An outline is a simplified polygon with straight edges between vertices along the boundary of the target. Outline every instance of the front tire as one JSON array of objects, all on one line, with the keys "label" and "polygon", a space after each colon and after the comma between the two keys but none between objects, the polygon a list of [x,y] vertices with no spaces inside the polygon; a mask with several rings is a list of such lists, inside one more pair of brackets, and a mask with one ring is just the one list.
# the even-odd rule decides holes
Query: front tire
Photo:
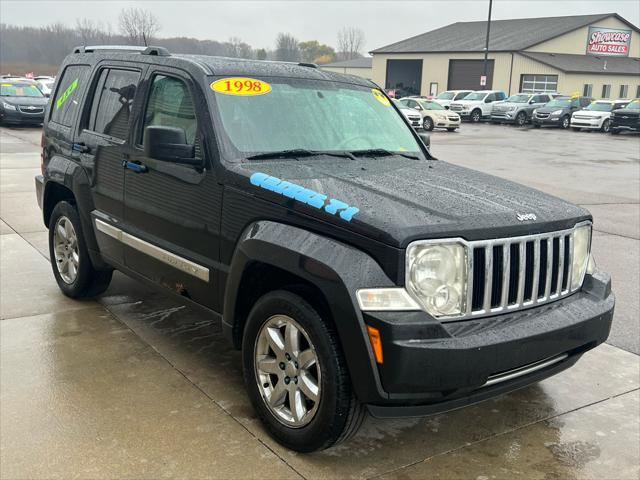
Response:
[{"label": "front tire", "polygon": [[432,131],[434,128],[434,123],[430,116],[429,118],[428,116],[423,119],[423,129],[427,131]]},{"label": "front tire", "polygon": [[516,117],[515,122],[517,126],[522,127],[526,124],[527,120],[527,116],[525,112],[520,112]]},{"label": "front tire", "polygon": [[608,133],[610,130],[610,121],[609,119],[605,119],[601,127],[601,131],[605,133]]},{"label": "front tire", "polygon": [[481,119],[482,115],[481,111],[478,109],[476,109],[471,112],[470,119],[472,123],[479,123]]},{"label": "front tire", "polygon": [[79,215],[74,205],[62,200],[54,208],[49,221],[49,251],[53,273],[60,290],[67,296],[73,298],[85,298],[95,296],[105,291],[108,287],[112,277],[112,270],[98,270],[94,268],[87,250]]},{"label": "front tire", "polygon": [[309,452],[325,449],[348,438],[356,432],[363,420],[366,411],[353,394],[350,377],[338,341],[337,335],[327,319],[323,319],[313,307],[301,297],[288,291],[280,290],[268,293],[259,299],[253,307],[248,317],[243,336],[242,350],[244,378],[249,397],[258,415],[269,432],[276,440],[288,448],[300,452]]},{"label": "front tire", "polygon": [[561,128],[565,129],[565,130],[569,128],[570,126],[570,119],[568,116],[564,116],[561,120]]},{"label": "front tire", "polygon": [[611,128],[610,131],[610,133],[616,135],[620,133],[620,130],[615,128]]}]

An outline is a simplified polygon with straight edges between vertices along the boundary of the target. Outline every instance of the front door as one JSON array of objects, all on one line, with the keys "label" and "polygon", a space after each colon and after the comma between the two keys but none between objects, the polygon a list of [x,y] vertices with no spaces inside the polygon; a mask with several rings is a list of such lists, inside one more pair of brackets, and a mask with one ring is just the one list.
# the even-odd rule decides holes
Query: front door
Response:
[{"label": "front door", "polygon": [[[198,89],[190,77],[178,70],[164,68],[148,71],[146,98],[134,130],[135,138],[125,170],[125,234],[123,238],[126,266],[156,283],[218,311],[217,272],[219,256],[219,239],[222,190],[211,167],[212,161],[202,132],[211,127],[205,101],[195,101]],[[147,157],[144,152],[145,129],[150,126],[168,126],[184,130],[187,143],[195,145],[196,157],[202,160],[199,166],[179,164]]]}]

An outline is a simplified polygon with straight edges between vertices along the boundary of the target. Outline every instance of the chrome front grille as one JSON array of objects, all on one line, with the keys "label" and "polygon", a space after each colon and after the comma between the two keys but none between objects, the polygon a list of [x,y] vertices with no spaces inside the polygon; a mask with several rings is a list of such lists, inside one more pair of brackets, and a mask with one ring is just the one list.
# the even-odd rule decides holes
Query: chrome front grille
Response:
[{"label": "chrome front grille", "polygon": [[462,105],[458,104],[451,104],[450,106],[450,110],[455,111],[461,111],[462,109]]},{"label": "chrome front grille", "polygon": [[30,114],[41,114],[45,111],[43,107],[23,106],[18,106],[18,110],[23,113]]},{"label": "chrome front grille", "polygon": [[519,237],[468,242],[467,267],[467,290],[466,313],[461,318],[483,316],[525,308],[556,300],[571,294],[571,283],[573,250],[572,229],[561,231]]}]

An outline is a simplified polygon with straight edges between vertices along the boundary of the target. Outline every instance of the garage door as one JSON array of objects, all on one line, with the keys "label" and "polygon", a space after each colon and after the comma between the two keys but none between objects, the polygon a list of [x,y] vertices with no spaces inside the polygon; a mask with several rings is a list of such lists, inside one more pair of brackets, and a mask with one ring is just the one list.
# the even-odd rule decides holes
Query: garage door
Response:
[{"label": "garage door", "polygon": [[423,60],[387,60],[387,65],[385,89],[390,90],[396,90],[396,98],[412,95],[420,95],[420,90],[422,74]]},{"label": "garage door", "polygon": [[494,60],[488,60],[487,67],[487,81],[486,86],[480,86],[480,78],[483,74],[484,70],[484,60],[449,60],[448,90],[452,90],[473,89],[471,90],[492,89],[492,85],[494,65]]}]

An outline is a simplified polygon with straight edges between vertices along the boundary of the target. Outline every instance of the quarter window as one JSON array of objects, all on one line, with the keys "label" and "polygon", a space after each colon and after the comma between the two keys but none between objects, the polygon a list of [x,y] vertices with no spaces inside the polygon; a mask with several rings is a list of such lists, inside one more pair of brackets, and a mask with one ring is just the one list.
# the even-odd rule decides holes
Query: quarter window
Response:
[{"label": "quarter window", "polygon": [[140,76],[139,72],[111,69],[105,69],[101,71],[95,91],[90,114],[88,129],[93,131],[123,140],[127,139],[132,106]]},{"label": "quarter window", "polygon": [[591,84],[584,84],[583,91],[583,96],[590,97],[592,96],[593,89],[593,85]]},{"label": "quarter window", "polygon": [[196,144],[197,123],[193,99],[186,85],[183,81],[176,78],[163,75],[155,75],[153,79],[146,109],[143,128],[155,125],[176,127],[184,130],[187,143]]},{"label": "quarter window", "polygon": [[86,65],[71,65],[66,67],[58,83],[56,94],[51,106],[51,121],[68,127],[72,125],[77,111],[80,104],[80,93],[84,90],[87,80],[90,68]]},{"label": "quarter window", "polygon": [[602,88],[602,93],[601,98],[606,99],[610,98],[611,86],[612,85],[604,84]]},{"label": "quarter window", "polygon": [[627,98],[629,85],[621,85],[620,87],[619,94],[619,98]]},{"label": "quarter window", "polygon": [[525,93],[532,93],[541,92],[545,93],[556,92],[557,90],[558,75],[543,75],[521,74],[521,85],[520,92]]}]

